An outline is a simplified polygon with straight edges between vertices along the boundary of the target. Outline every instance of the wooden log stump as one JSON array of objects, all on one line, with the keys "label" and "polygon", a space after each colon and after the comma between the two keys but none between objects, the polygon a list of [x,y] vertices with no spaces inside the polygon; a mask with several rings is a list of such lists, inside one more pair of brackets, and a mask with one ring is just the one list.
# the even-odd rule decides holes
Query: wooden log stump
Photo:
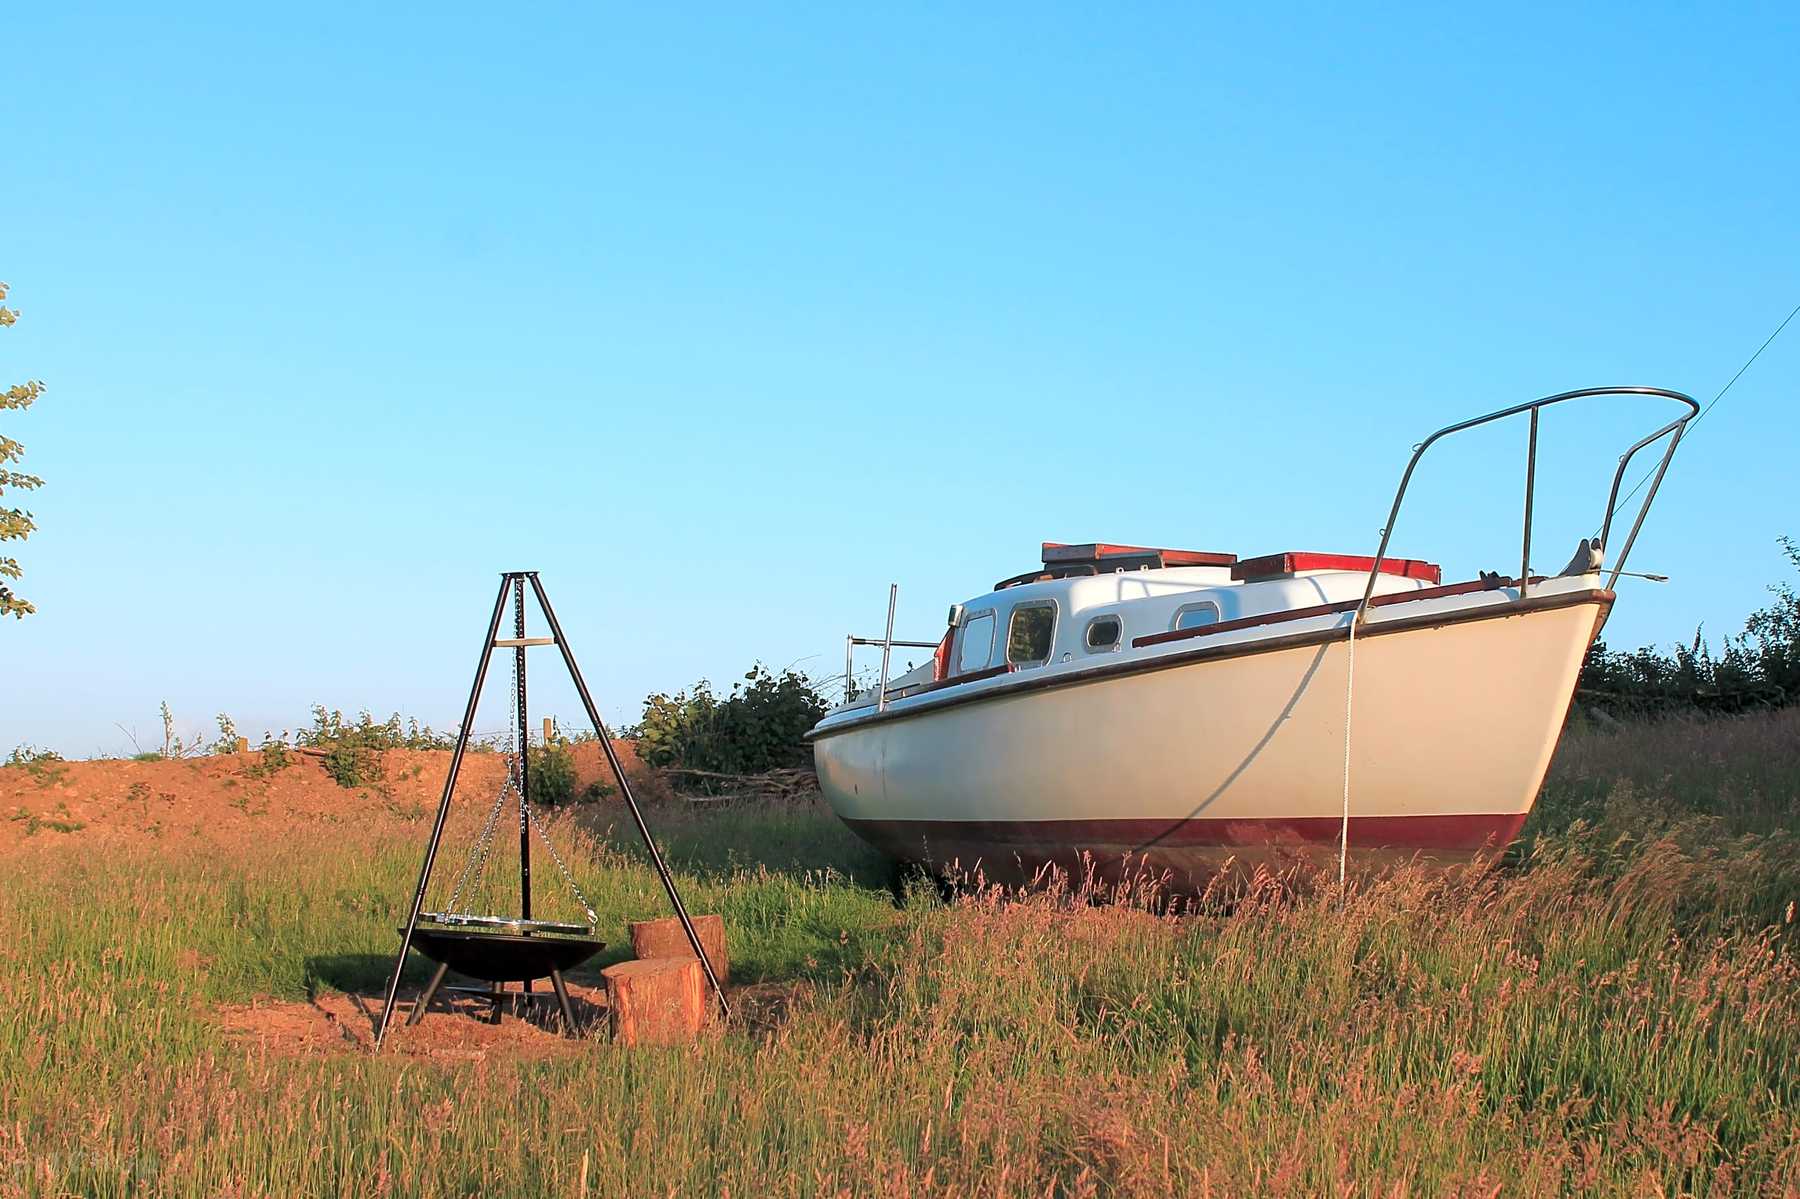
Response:
[{"label": "wooden log stump", "polygon": [[[630,923],[629,930],[633,953],[636,958],[646,960],[664,958],[694,958],[693,949],[677,916]],[[697,915],[690,917],[715,974],[722,987],[727,980],[729,967],[723,920],[719,915]]]},{"label": "wooden log stump", "polygon": [[701,963],[691,953],[685,957],[667,957],[623,962],[603,969],[614,1035],[621,1044],[667,1044],[691,1041],[698,1035],[710,1012],[709,989]]}]

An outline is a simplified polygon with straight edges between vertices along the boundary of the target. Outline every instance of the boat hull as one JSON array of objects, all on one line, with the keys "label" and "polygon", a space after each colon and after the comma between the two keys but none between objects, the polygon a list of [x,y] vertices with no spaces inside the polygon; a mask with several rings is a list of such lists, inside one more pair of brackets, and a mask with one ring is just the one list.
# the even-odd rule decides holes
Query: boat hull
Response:
[{"label": "boat hull", "polygon": [[[1304,871],[1337,862],[1345,799],[1347,631],[1339,628],[1133,663],[1061,684],[1050,672],[1021,686],[818,731],[814,754],[823,793],[849,827],[895,859],[1011,884],[1030,881],[1052,867],[1109,881],[1140,872],[1164,876],[1175,890],[1198,890],[1224,870]],[[1497,851],[1514,839],[1535,801],[1570,704],[1581,663],[1611,604],[1611,593],[1592,591],[1533,606],[1522,603],[1430,620],[1367,625],[1356,635],[1349,747],[1349,866],[1359,873],[1411,860],[1457,865]]]}]

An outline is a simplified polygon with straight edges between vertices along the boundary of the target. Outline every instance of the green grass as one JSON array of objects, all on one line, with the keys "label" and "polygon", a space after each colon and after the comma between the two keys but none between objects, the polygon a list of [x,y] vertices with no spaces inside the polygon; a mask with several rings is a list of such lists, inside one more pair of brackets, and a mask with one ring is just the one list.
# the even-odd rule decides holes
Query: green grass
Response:
[{"label": "green grass", "polygon": [[[891,900],[884,866],[825,813],[808,807],[653,813],[690,907],[726,916],[735,980],[786,983],[796,996],[779,1025],[733,1026],[689,1048],[623,1050],[598,1037],[575,1056],[473,1063],[351,1053],[296,1058],[245,1052],[220,1035],[215,1005],[380,987],[424,830],[419,824],[356,843],[309,832],[234,858],[167,847],[87,849],[76,832],[9,864],[0,986],[0,1194],[577,1194],[583,1158],[590,1194],[1249,1194],[1791,1193],[1800,1183],[1800,855],[1794,837],[1800,739],[1778,718],[1577,736],[1564,748],[1518,867],[1483,877],[1400,875],[1349,897],[1252,894],[1227,912],[1177,919],[1057,897]],[[627,920],[663,912],[660,887],[625,825],[559,833],[616,958]]]}]

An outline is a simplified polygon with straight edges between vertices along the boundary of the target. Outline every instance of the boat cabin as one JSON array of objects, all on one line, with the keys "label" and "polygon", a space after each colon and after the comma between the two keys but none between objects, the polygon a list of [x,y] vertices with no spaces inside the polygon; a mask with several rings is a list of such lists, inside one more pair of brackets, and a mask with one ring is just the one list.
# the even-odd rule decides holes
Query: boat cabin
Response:
[{"label": "boat cabin", "polygon": [[[999,581],[991,592],[951,607],[946,632],[930,662],[888,681],[889,701],[926,690],[1037,668],[1099,663],[1111,655],[1142,653],[1210,626],[1255,624],[1260,617],[1283,616],[1360,597],[1374,561],[1371,557],[1291,551],[1246,560],[1229,553],[1103,543],[1071,544],[1044,542],[1040,567]],[[1377,596],[1432,587],[1442,582],[1439,566],[1418,559],[1385,559],[1375,587]],[[874,702],[871,687],[844,706]]]}]

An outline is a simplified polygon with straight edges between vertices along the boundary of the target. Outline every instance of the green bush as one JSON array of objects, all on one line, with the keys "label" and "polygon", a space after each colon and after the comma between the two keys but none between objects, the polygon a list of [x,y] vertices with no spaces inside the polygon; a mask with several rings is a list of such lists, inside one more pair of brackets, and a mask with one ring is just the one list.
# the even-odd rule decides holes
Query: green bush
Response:
[{"label": "green bush", "polygon": [[[1777,602],[1752,614],[1738,636],[1726,636],[1716,657],[1697,629],[1691,644],[1674,646],[1668,654],[1650,645],[1634,651],[1616,651],[1597,641],[1585,660],[1577,694],[1584,705],[1616,716],[1660,714],[1687,711],[1731,713],[1760,708],[1777,708],[1800,702],[1800,594],[1786,583],[1771,586]],[[1800,544],[1785,536],[1780,543],[1790,564],[1800,570]]]},{"label": "green bush", "polygon": [[598,801],[611,793],[612,788],[597,781],[582,785],[577,779],[573,755],[565,743],[555,742],[550,745],[529,748],[527,761],[531,802],[534,806],[558,806],[579,802],[584,803]]},{"label": "green bush", "polygon": [[653,694],[645,700],[643,718],[635,731],[638,753],[646,764],[658,767],[679,767],[733,774],[752,774],[780,768],[806,765],[811,755],[801,738],[824,714],[827,704],[805,676],[790,670],[774,674],[758,664],[722,699],[702,680],[687,692]]},{"label": "green bush", "polygon": [[350,788],[377,784],[385,779],[385,773],[379,754],[370,748],[341,741],[327,749],[321,762],[327,772],[341,787]]},{"label": "green bush", "polygon": [[451,748],[455,738],[439,733],[413,719],[402,720],[398,713],[391,714],[385,721],[376,722],[367,710],[360,711],[355,721],[347,720],[341,710],[327,710],[321,705],[313,705],[313,727],[295,733],[295,744],[306,747],[327,748],[337,744],[352,744],[372,750],[405,749],[441,750]]},{"label": "green bush", "polygon": [[285,743],[266,734],[260,749],[260,759],[257,764],[248,768],[245,772],[254,778],[270,778],[292,764],[292,757]]},{"label": "green bush", "polygon": [[[1774,604],[1751,615],[1739,642],[1740,650],[1749,661],[1754,672],[1765,684],[1780,688],[1790,703],[1800,698],[1800,595],[1789,584],[1775,584],[1769,589],[1777,596]],[[1782,538],[1781,543],[1789,563],[1800,572],[1800,545],[1790,538]]]},{"label": "green bush", "polygon": [[52,750],[40,750],[28,744],[22,744],[14,749],[4,763],[5,767],[23,766],[29,769],[37,765],[60,762],[64,760],[60,754]]},{"label": "green bush", "polygon": [[216,716],[216,721],[220,734],[218,739],[207,749],[211,755],[229,755],[237,752],[237,744],[239,739],[234,720],[227,714],[221,713]]},{"label": "green bush", "polygon": [[61,781],[68,771],[60,754],[51,750],[40,750],[28,745],[21,745],[14,749],[3,765],[8,768],[21,767],[40,786],[48,786]]},{"label": "green bush", "polygon": [[386,778],[380,756],[382,751],[393,749],[445,749],[452,745],[454,739],[437,733],[413,720],[404,721],[396,712],[383,722],[376,722],[366,710],[359,713],[357,720],[347,720],[340,710],[327,710],[321,705],[314,705],[314,725],[295,734],[296,745],[325,750],[322,762],[328,774],[343,787],[378,786]]}]

